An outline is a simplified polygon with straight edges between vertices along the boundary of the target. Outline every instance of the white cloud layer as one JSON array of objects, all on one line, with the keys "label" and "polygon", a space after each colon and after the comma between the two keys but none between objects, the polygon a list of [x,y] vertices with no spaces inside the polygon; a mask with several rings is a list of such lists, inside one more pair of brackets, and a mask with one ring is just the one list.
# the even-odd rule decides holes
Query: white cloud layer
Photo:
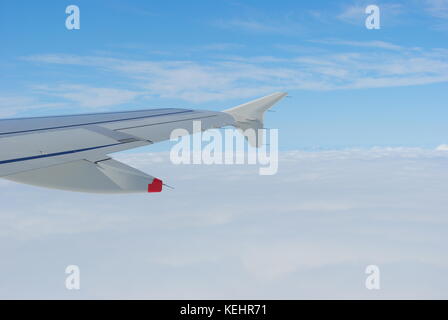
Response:
[{"label": "white cloud layer", "polygon": [[[156,195],[132,195],[114,196],[81,194],[47,190],[1,181],[0,248],[2,256],[0,263],[0,298],[297,298],[447,298],[448,283],[446,279],[448,234],[447,199],[448,175],[446,168],[448,157],[447,151],[398,148],[373,148],[375,149],[313,152],[294,151],[281,153],[279,172],[276,176],[258,176],[256,166],[175,166],[169,163],[166,153],[121,154],[114,157],[160,178],[176,188]],[[78,264],[81,269],[82,279],[80,292],[67,291],[64,287],[64,268],[70,264]],[[381,291],[374,292],[364,289],[365,267],[370,264],[378,265],[382,273]]]}]

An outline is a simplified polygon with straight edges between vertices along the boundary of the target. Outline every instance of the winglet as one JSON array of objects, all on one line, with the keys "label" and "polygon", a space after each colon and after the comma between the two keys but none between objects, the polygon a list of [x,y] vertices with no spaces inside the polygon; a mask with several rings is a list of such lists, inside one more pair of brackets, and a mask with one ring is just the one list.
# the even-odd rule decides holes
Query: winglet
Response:
[{"label": "winglet", "polygon": [[[264,113],[273,106],[279,101],[286,96],[287,96],[287,92],[278,92],[246,103],[223,111],[224,112],[229,114],[235,119],[236,127],[244,131],[248,129],[254,129],[258,134],[258,129],[262,129],[264,124]],[[262,143],[261,138],[256,134],[255,140],[248,137],[249,143],[256,147],[260,147]]]}]

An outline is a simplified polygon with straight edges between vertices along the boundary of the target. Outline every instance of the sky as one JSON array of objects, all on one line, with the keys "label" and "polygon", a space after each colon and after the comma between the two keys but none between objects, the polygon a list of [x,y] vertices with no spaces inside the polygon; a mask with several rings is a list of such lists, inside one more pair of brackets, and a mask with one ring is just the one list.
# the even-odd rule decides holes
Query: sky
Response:
[{"label": "sky", "polygon": [[[0,0],[0,118],[173,107],[222,110],[280,90],[290,93],[266,118],[266,127],[279,129],[280,162],[278,175],[261,177],[252,166],[173,166],[166,155],[172,144],[164,143],[113,156],[177,187],[157,195],[100,196],[49,190],[0,181],[0,244],[0,298],[373,298],[447,298],[447,229],[446,207],[448,131],[446,102],[448,97],[448,0],[374,1],[136,1],[101,0],[48,1]],[[64,286],[64,268],[71,263],[81,266],[82,290],[69,292]],[[382,272],[382,289],[374,292],[364,287],[366,265],[377,264]],[[381,10],[381,29],[371,31],[365,27],[365,7],[375,3]],[[66,6],[74,4],[80,8],[80,30],[66,30]]]},{"label": "sky", "polygon": [[365,26],[365,7],[371,2],[357,1],[316,1],[300,3],[293,1],[233,1],[77,1],[81,18],[80,30],[66,30],[65,25],[65,8],[71,3],[63,1],[3,1],[0,5],[1,74],[0,115],[4,117],[140,109],[159,107],[187,107],[221,110],[276,91],[288,91],[292,97],[280,105],[277,113],[269,115],[269,126],[283,131],[282,150],[384,146],[401,146],[431,148],[446,143],[447,129],[445,125],[448,70],[447,51],[448,5],[444,0],[375,2],[381,8],[381,29],[369,31]]},{"label": "sky", "polygon": [[[0,217],[0,298],[75,299],[247,299],[447,299],[447,230],[448,224],[446,190],[448,186],[447,152],[417,149],[380,148],[338,151],[289,151],[281,154],[279,174],[259,177],[254,166],[173,166],[167,154],[162,152],[118,155],[116,159],[161,177],[176,188],[153,196],[145,194],[111,196],[54,191],[18,184],[4,180],[0,183],[1,212]],[[81,275],[80,290],[67,290],[64,283],[66,278],[65,269],[67,265],[79,265]],[[380,290],[367,290],[365,268],[374,264],[380,268]]]}]

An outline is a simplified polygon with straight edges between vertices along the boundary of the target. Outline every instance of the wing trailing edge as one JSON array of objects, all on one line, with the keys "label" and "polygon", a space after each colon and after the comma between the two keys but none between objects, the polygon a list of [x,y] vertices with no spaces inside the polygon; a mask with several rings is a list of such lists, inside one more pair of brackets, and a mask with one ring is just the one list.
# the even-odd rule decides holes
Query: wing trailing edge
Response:
[{"label": "wing trailing edge", "polygon": [[95,162],[84,160],[79,160],[53,166],[28,171],[4,177],[9,180],[21,183],[56,189],[60,189],[72,191],[95,193],[126,193],[161,192],[163,187],[163,181],[122,163],[112,159],[106,159],[101,161]]}]

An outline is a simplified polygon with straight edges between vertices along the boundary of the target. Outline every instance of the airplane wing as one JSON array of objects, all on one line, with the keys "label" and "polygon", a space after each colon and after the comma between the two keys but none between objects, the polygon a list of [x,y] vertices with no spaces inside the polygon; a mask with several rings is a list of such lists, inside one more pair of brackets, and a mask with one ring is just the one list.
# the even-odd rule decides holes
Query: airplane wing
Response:
[{"label": "airplane wing", "polygon": [[246,108],[234,110],[230,112],[221,112],[186,109],[158,109],[124,112],[13,119],[0,119],[0,177],[14,181],[39,186],[73,191],[105,193],[156,192],[162,191],[163,181],[110,158],[108,154],[151,144],[169,139],[172,131],[181,128],[193,133],[193,121],[201,121],[202,130],[225,127],[229,125],[239,127],[253,120],[254,115],[261,117],[255,109],[260,108],[265,109],[267,105],[271,106],[285,95],[280,93],[266,97],[265,104],[259,99],[255,105],[250,105],[251,111],[245,119]]}]

